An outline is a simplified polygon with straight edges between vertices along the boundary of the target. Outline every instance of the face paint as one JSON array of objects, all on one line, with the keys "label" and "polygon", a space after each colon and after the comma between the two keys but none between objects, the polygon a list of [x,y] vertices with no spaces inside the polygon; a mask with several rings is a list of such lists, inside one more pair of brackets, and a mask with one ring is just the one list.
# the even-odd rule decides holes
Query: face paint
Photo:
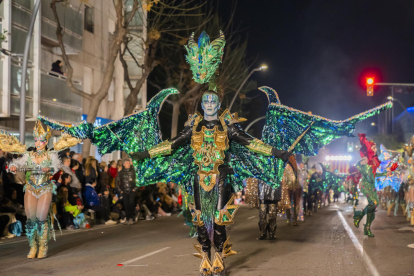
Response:
[{"label": "face paint", "polygon": [[211,93],[204,93],[202,99],[202,108],[204,112],[205,116],[213,116],[217,115],[218,111],[220,108],[219,98],[218,95]]},{"label": "face paint", "polygon": [[37,150],[41,150],[44,149],[47,143],[47,139],[42,138],[36,139],[35,137],[35,145]]}]

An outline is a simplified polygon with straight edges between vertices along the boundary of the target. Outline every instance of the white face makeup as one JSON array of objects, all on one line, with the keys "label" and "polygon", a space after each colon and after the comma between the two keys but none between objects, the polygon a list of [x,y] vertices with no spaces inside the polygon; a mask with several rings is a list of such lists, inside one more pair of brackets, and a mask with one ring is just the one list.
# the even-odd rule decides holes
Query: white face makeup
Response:
[{"label": "white face makeup", "polygon": [[205,117],[208,116],[217,116],[218,110],[219,110],[221,105],[219,101],[219,97],[216,94],[212,93],[204,93],[202,97],[202,101],[201,105],[205,115]]}]

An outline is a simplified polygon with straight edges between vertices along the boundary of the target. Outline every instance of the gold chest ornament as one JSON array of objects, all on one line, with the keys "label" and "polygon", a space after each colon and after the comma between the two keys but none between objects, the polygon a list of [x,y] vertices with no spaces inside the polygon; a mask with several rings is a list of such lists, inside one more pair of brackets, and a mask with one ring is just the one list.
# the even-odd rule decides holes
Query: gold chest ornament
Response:
[{"label": "gold chest ornament", "polygon": [[226,125],[223,125],[223,131],[219,130],[217,124],[213,129],[209,129],[204,126],[202,127],[201,131],[196,131],[198,121],[193,127],[193,132],[191,140],[191,146],[194,151],[193,155],[195,164],[199,166],[198,174],[201,187],[208,192],[214,188],[219,175],[218,167],[225,162],[223,160],[225,156],[224,151],[229,147],[227,131]]}]

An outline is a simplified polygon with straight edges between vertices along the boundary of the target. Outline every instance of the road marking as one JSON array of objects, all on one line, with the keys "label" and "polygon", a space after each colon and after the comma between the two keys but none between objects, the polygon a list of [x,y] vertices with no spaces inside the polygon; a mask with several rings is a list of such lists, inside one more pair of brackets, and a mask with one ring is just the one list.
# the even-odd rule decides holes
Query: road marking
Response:
[{"label": "road marking", "polygon": [[145,258],[159,253],[166,250],[170,249],[170,247],[165,247],[165,248],[155,251],[152,252],[142,256],[136,258],[122,263],[120,263],[124,265],[124,266],[134,262]]},{"label": "road marking", "polygon": [[255,218],[255,216],[251,216],[253,217],[246,218],[249,220]]},{"label": "road marking", "polygon": [[404,227],[397,230],[401,231],[413,231],[414,233],[414,227]]},{"label": "road marking", "polygon": [[349,226],[341,212],[338,209],[337,213],[340,218],[345,229],[354,245],[356,249],[363,258],[368,269],[371,273],[371,274],[375,276],[379,276],[380,275],[369,256],[366,254],[362,246]]},{"label": "road marking", "polygon": [[414,249],[414,244],[411,244],[407,245],[407,247],[412,248]]}]

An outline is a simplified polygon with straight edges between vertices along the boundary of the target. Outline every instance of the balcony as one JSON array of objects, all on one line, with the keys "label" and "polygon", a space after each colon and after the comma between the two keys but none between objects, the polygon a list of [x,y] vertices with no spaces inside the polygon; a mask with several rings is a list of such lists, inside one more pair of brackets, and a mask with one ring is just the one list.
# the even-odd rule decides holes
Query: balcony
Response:
[{"label": "balcony", "polygon": [[[62,3],[57,5],[57,12],[62,26],[65,30],[64,34],[63,39],[65,46],[69,47],[68,53],[78,53],[82,51],[83,47],[82,43],[83,29],[83,14],[77,10],[69,6],[66,6]],[[42,38],[42,42],[50,46],[57,47],[58,43],[56,37],[56,25],[52,9],[51,9],[49,4],[44,4],[41,11],[42,17],[41,30]]]},{"label": "balcony", "polygon": [[[55,120],[70,123],[77,123],[81,121],[82,111],[82,97],[73,93],[67,86],[66,81],[66,77],[55,72],[42,72],[41,74],[40,107],[39,114]],[[75,86],[80,89],[82,89],[81,82],[75,81]]]}]

